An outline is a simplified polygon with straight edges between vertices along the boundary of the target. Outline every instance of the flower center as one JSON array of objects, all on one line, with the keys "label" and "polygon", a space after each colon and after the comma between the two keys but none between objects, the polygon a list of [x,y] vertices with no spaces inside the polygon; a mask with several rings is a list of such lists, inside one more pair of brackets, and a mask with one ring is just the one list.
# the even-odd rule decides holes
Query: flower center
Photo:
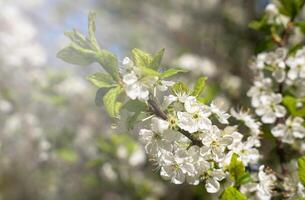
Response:
[{"label": "flower center", "polygon": [[199,114],[200,113],[196,112],[194,114],[193,112],[192,118],[195,119],[199,119]]},{"label": "flower center", "polygon": [[220,146],[219,142],[215,140],[213,142],[212,140],[211,146],[218,147]]}]

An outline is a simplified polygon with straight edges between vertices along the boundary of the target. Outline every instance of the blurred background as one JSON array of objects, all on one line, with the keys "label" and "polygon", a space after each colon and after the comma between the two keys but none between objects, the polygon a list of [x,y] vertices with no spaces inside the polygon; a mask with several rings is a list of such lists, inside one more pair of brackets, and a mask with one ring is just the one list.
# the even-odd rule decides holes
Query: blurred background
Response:
[{"label": "blurred background", "polygon": [[0,0],[0,162],[0,200],[25,200],[52,200],[63,199],[67,200],[100,199],[122,200],[135,199],[213,199],[205,194],[203,185],[195,187],[184,185],[177,186],[161,180],[156,169],[148,162],[142,147],[136,140],[136,132],[132,132],[132,127],[123,128],[109,119],[101,107],[97,107],[94,102],[96,89],[85,80],[85,76],[102,68],[95,65],[83,68],[67,64],[57,59],[56,54],[60,48],[68,44],[63,32],[75,28],[86,34],[88,11],[93,10],[97,12],[97,38],[102,48],[112,51],[121,59],[130,55],[130,49],[136,47],[149,52],[154,52],[164,47],[166,51],[163,65],[186,67],[190,72],[180,78],[190,81],[199,76],[209,76],[209,85],[204,92],[208,102],[214,97],[229,107],[233,101],[235,107],[247,105],[248,101],[245,94],[252,80],[247,64],[260,40],[260,35],[249,29],[248,24],[251,20],[256,19],[263,11],[269,0],[72,0]]}]

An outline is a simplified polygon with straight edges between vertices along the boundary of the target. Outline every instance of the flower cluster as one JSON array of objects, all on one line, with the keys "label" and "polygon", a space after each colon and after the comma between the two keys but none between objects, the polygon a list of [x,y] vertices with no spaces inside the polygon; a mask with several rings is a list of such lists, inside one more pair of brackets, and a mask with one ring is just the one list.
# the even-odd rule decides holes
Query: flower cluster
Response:
[{"label": "flower cluster", "polygon": [[268,20],[267,20],[269,24],[275,24],[287,26],[287,25],[289,21],[289,17],[285,16],[286,15],[281,14],[278,8],[278,6],[272,3],[270,3],[266,6],[266,10],[265,11],[268,18]]},{"label": "flower cluster", "polygon": [[[303,108],[302,98],[304,98],[305,80],[305,48],[298,50],[294,55],[288,54],[288,50],[284,48],[279,48],[274,51],[268,52],[264,52],[258,55],[252,63],[250,67],[256,71],[256,77],[253,85],[248,92],[248,96],[250,96],[252,105],[255,109],[257,115],[261,117],[261,121],[265,124],[274,124],[271,133],[285,143],[292,144],[305,137],[304,119],[297,116],[291,116],[291,110],[287,110],[286,106],[289,104],[289,101],[296,101],[296,107]],[[294,97],[283,97],[283,92],[288,91],[294,91]]]},{"label": "flower cluster", "polygon": [[[180,90],[175,87],[179,86],[182,88],[181,83],[175,83],[172,88],[173,93],[164,97],[162,109],[163,107],[166,118],[155,114],[151,118],[150,128],[141,129],[139,132],[140,139],[145,146],[145,149],[150,158],[152,158],[160,169],[160,173],[163,178],[177,184],[181,184],[186,182],[195,186],[204,180],[207,192],[212,193],[218,192],[220,188],[220,181],[226,178],[228,174],[227,168],[230,163],[232,155],[237,154],[245,166],[251,163],[256,163],[260,157],[257,148],[260,144],[258,137],[260,133],[260,123],[256,122],[247,112],[237,112],[232,109],[233,118],[244,122],[245,126],[249,128],[250,137],[244,137],[244,135],[238,132],[238,127],[231,125],[229,121],[230,115],[213,102],[209,105],[201,103],[186,90]],[[194,143],[194,140],[199,141],[199,143]],[[131,91],[126,91],[127,95]]]},{"label": "flower cluster", "polygon": [[[246,167],[249,163],[256,163],[260,157],[257,149],[260,145],[259,137],[260,133],[260,123],[255,120],[248,112],[231,110],[232,116],[236,121],[241,121],[248,129],[248,134],[241,134],[238,130],[239,126],[231,124],[230,119],[231,115],[221,108],[217,103],[213,102],[208,105],[199,101],[198,97],[204,87],[198,87],[203,84],[205,78],[200,79],[192,92],[183,82],[166,81],[156,73],[139,66],[136,61],[127,57],[121,62],[120,73],[120,77],[122,77],[123,87],[127,97],[132,101],[140,101],[145,103],[151,110],[150,124],[144,128],[140,129],[139,134],[140,140],[145,146],[145,151],[158,167],[163,178],[177,184],[181,184],[185,182],[196,185],[203,181],[208,193],[217,193],[220,189],[220,181],[226,178],[229,174],[227,169],[230,163],[232,157],[235,153]],[[167,94],[159,95],[159,91]]]},{"label": "flower cluster", "polygon": [[[207,101],[202,93],[205,87],[206,77],[202,77],[197,80],[192,89],[182,82],[169,81],[165,79],[184,71],[180,69],[159,70],[164,51],[163,49],[153,55],[137,49],[132,49],[132,58],[125,57],[121,63],[112,53],[100,48],[94,36],[95,27],[93,19],[95,15],[91,13],[89,17],[89,37],[85,37],[76,32],[68,33],[72,43],[58,53],[58,57],[73,64],[86,65],[97,62],[103,66],[105,72],[95,73],[87,78],[100,89],[97,93],[97,100],[102,98],[105,109],[111,117],[123,119],[120,111],[125,108],[128,122],[133,125],[140,121],[139,138],[143,145],[148,156],[156,165],[164,179],[176,184],[187,183],[193,185],[204,183],[207,193],[216,193],[220,191],[222,182],[231,185],[221,193],[221,199],[243,199],[247,197],[238,191],[240,189],[256,199],[268,200],[278,195],[286,196],[283,191],[295,191],[299,184],[294,184],[293,189],[286,184],[288,179],[284,151],[284,142],[298,147],[300,151],[305,145],[302,141],[305,136],[304,118],[305,114],[304,100],[305,94],[305,48],[301,49],[285,47],[292,23],[298,13],[289,10],[283,11],[289,2],[285,1],[280,9],[271,3],[267,6],[265,18],[251,25],[258,29],[262,27],[271,29],[272,36],[270,40],[280,47],[275,50],[258,54],[251,63],[251,67],[255,73],[255,79],[254,84],[247,93],[251,100],[251,104],[260,120],[256,120],[249,111],[242,109],[238,111],[231,109],[230,113],[215,101]],[[259,168],[258,162],[262,156],[257,149],[261,146],[261,128],[263,124],[263,131],[269,132],[276,138],[275,149],[278,155],[280,167],[283,173],[283,177],[262,164]],[[299,174],[304,174],[305,168],[305,157],[298,160]],[[71,55],[79,55],[79,60],[71,60]],[[301,2],[293,2],[292,6],[301,7]],[[305,186],[305,177],[299,176],[301,183]]]},{"label": "flower cluster", "polygon": [[241,187],[241,191],[246,194],[249,200],[270,200],[272,196],[276,193],[276,187],[280,186],[276,185],[277,181],[278,181],[274,171],[273,171],[268,167],[263,166],[265,165],[261,165],[258,170],[258,173],[254,173],[252,174],[252,178],[253,182],[246,184]]}]

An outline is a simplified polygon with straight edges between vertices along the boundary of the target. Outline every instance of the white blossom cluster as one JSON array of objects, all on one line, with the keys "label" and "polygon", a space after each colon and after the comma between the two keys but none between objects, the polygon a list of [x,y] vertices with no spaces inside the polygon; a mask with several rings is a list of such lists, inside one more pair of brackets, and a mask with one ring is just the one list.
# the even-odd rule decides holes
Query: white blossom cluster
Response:
[{"label": "white blossom cluster", "polygon": [[[167,121],[156,117],[151,118],[151,129],[141,129],[139,134],[142,142],[145,144],[145,148],[150,157],[154,158],[161,170],[160,174],[163,178],[176,184],[180,184],[184,182],[195,185],[199,184],[200,181],[205,181],[206,190],[210,193],[215,193],[219,191],[220,185],[218,182],[226,178],[226,167],[229,163],[234,152],[238,155],[245,165],[256,162],[259,158],[259,153],[256,148],[259,144],[257,138],[253,135],[244,140],[242,134],[238,132],[237,127],[233,126],[227,126],[230,115],[217,107],[213,103],[209,106],[201,104],[192,96],[187,96],[183,98],[175,96],[169,96],[165,99],[171,99],[170,107],[174,107],[174,111],[169,114],[170,116]],[[194,135],[202,142],[202,146],[193,145],[187,138],[176,130],[181,129]],[[218,123],[226,126],[224,129],[218,128],[220,127],[213,123],[213,118],[216,118]],[[253,132],[258,132],[259,125],[254,122],[256,127],[252,127]],[[252,118],[246,121],[251,124]]]},{"label": "white blossom cluster", "polygon": [[258,173],[253,173],[252,176],[252,182],[244,185],[241,187],[241,191],[246,194],[247,194],[247,199],[252,200],[270,200],[274,194],[277,185],[276,184],[278,180],[275,174],[270,168],[266,167],[262,164],[259,168]]},{"label": "white blossom cluster", "polygon": [[175,83],[171,81],[158,81],[158,77],[156,76],[146,76],[141,69],[138,68],[130,58],[126,57],[125,57],[122,63],[121,73],[123,77],[124,89],[125,87],[126,94],[129,98],[133,100],[137,99],[141,101],[147,101],[149,96],[150,89],[153,89],[155,94],[157,88],[160,91],[166,91],[168,88],[168,86],[171,86]]},{"label": "white blossom cluster", "polygon": [[[146,152],[149,156],[157,165],[163,178],[177,184],[181,184],[185,182],[196,185],[203,181],[207,192],[212,193],[218,192],[220,188],[220,182],[226,178],[228,173],[227,168],[230,163],[233,153],[237,154],[246,167],[249,163],[256,163],[260,157],[257,149],[260,145],[259,139],[260,129],[260,123],[251,117],[248,112],[231,110],[232,115],[235,120],[242,121],[249,131],[249,135],[244,135],[238,132],[238,126],[232,126],[229,121],[230,115],[213,101],[209,106],[199,102],[196,97],[183,90],[173,90],[169,95],[164,96],[161,108],[164,112],[167,118],[158,115],[154,113],[150,120],[150,127],[141,129],[139,132],[140,141],[145,145]],[[157,77],[145,75],[129,58],[125,58],[121,70],[125,92],[130,99],[136,99],[147,102],[151,95],[149,94],[159,91],[165,92],[170,87],[174,85],[174,82],[161,80]],[[154,98],[159,95],[153,94]],[[194,143],[194,138],[198,143]]]},{"label": "white blossom cluster", "polygon": [[[288,55],[287,49],[283,48],[279,48],[274,51],[260,53],[255,59],[251,65],[251,67],[256,73],[254,84],[247,93],[251,98],[251,103],[255,110],[257,115],[261,117],[261,121],[265,124],[272,124],[272,134],[283,142],[285,143],[292,144],[297,141],[302,140],[305,136],[304,119],[296,116],[290,116],[289,113],[283,103],[283,91],[292,89],[296,92],[294,94],[298,100],[304,98],[305,82],[305,48],[299,50],[293,55]],[[301,108],[304,106],[301,100],[297,105]]]},{"label": "white blossom cluster", "polygon": [[269,3],[266,7],[265,11],[267,15],[268,19],[268,23],[271,24],[275,24],[287,26],[288,23],[290,19],[286,16],[280,13],[279,9],[278,9],[277,5],[273,4],[274,3]]}]

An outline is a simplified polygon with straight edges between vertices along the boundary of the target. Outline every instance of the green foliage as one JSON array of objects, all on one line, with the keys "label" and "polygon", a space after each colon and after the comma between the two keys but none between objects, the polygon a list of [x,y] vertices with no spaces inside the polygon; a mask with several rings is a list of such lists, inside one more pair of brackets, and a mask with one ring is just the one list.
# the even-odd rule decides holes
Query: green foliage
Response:
[{"label": "green foliage", "polygon": [[101,64],[104,69],[112,76],[114,80],[118,81],[119,79],[119,69],[117,57],[112,53],[106,50],[102,50],[97,53],[97,62]]},{"label": "green foliage", "polygon": [[123,107],[125,109],[134,114],[127,118],[127,127],[128,129],[132,129],[137,121],[142,119],[146,117],[146,115],[144,113],[145,109],[146,111],[147,105],[145,103],[138,100],[130,100],[126,102]]},{"label": "green foliage", "polygon": [[131,112],[140,112],[144,110],[146,110],[144,109],[148,106],[146,104],[138,100],[131,100],[127,101],[124,105],[123,108]]},{"label": "green foliage", "polygon": [[153,76],[160,77],[161,75],[161,73],[157,71],[156,71],[153,69],[146,67],[139,67],[142,73],[146,76]]},{"label": "green foliage", "polygon": [[65,35],[70,38],[71,42],[72,41],[80,47],[85,49],[89,49],[93,50],[93,49],[91,45],[88,41],[86,37],[84,37],[81,33],[74,29],[75,30],[71,31],[65,32]]},{"label": "green foliage", "polygon": [[304,156],[298,159],[298,172],[299,178],[301,183],[305,186],[305,156]]},{"label": "green foliage", "polygon": [[192,96],[199,97],[203,91],[205,87],[205,82],[206,84],[207,77],[203,77],[199,78],[194,86],[193,90],[191,94]]},{"label": "green foliage", "polygon": [[162,61],[165,50],[164,48],[162,49],[155,54],[149,66],[153,69],[158,70],[161,64],[161,60]]},{"label": "green foliage", "polygon": [[220,199],[223,200],[245,200],[247,199],[246,195],[245,195],[236,189],[237,188],[231,187],[229,187],[224,190],[224,191],[221,195]]},{"label": "green foliage", "polygon": [[283,103],[287,108],[292,116],[294,116],[305,117],[305,106],[299,107],[298,108],[298,103],[305,103],[304,100],[297,99],[291,96],[285,96],[283,99]]},{"label": "green foliage", "polygon": [[275,48],[276,46],[276,45],[273,40],[272,40],[270,36],[267,37],[259,42],[257,46],[255,48],[255,53],[259,53],[261,52],[270,50]]},{"label": "green foliage", "polygon": [[[303,44],[297,44],[293,46],[289,49],[289,50],[288,54],[291,55],[295,55],[296,52],[303,47]],[[305,31],[305,29],[303,30]],[[305,34],[305,32],[303,33]]]},{"label": "green foliage", "polygon": [[206,88],[205,86],[203,93],[202,91],[203,95],[199,97],[197,97],[197,99],[198,101],[204,104],[205,103],[211,102],[215,97],[219,91],[220,89],[218,85],[216,84],[208,84],[210,85],[206,85]]},{"label": "green foliage", "polygon": [[239,186],[248,182],[251,180],[250,175],[247,171],[246,173],[245,167],[242,162],[238,159],[238,155],[234,153],[231,158],[231,161],[229,167],[228,165],[228,170],[230,174],[231,179],[235,182],[235,186]]},{"label": "green foliage", "polygon": [[88,35],[89,33],[88,39],[90,42],[90,43],[92,46],[96,51],[100,50],[100,49],[95,36],[96,27],[95,23],[96,15],[96,13],[92,11],[89,13],[88,22]]},{"label": "green foliage", "polygon": [[187,71],[180,69],[169,69],[164,72],[160,74],[162,75],[159,77],[163,78],[167,78],[175,75],[179,73],[183,73]]},{"label": "green foliage", "polygon": [[69,63],[78,65],[82,66],[86,66],[96,62],[100,63],[107,72],[112,76],[115,81],[118,81],[119,78],[118,73],[118,63],[117,59],[115,55],[106,50],[100,50],[99,46],[95,37],[95,12],[90,12],[88,19],[88,37],[83,36],[83,35],[75,30],[70,32],[66,32],[65,35],[70,38],[71,44],[58,52],[57,57]]},{"label": "green foliage", "polygon": [[88,22],[89,36],[88,38],[84,36],[80,33],[75,30],[74,30],[70,32],[66,32],[65,35],[70,38],[71,42],[71,44],[67,47],[58,52],[57,57],[65,61],[66,62],[83,66],[89,65],[96,61],[97,61],[96,53],[99,49],[99,48],[94,35],[95,29],[95,14],[91,11],[88,18]]},{"label": "green foliage", "polygon": [[162,73],[159,72],[154,70],[154,69],[149,68],[145,67],[140,67],[141,70],[144,75],[151,76],[155,76],[161,78],[168,78],[175,75],[179,73],[185,72],[185,70],[179,69],[169,69]]},{"label": "green foliage", "polygon": [[304,35],[305,35],[305,22],[303,21],[298,21],[294,23],[295,25],[295,26],[299,27],[299,28]]},{"label": "green foliage", "polygon": [[134,60],[136,66],[141,67],[149,67],[149,66],[151,63],[153,59],[151,55],[139,49],[135,48],[132,51],[133,60]]},{"label": "green foliage", "polygon": [[136,48],[135,47],[132,51],[132,56],[136,66],[142,68],[149,68],[152,70],[156,71],[159,69],[164,53],[165,50],[163,48],[154,55],[152,55],[141,50]]},{"label": "green foliage", "polygon": [[93,51],[89,49],[85,49],[79,46],[75,43],[73,43],[58,52],[57,57],[69,63],[78,65],[82,66],[86,66],[91,64],[96,61],[96,53]]},{"label": "green foliage", "polygon": [[111,117],[117,117],[119,116],[119,112],[122,105],[122,103],[117,101],[118,96],[120,95],[123,90],[121,86],[117,86],[117,87],[111,89],[104,95],[103,99],[103,103],[105,107],[106,110]]},{"label": "green foliage", "polygon": [[255,20],[249,23],[249,27],[254,30],[258,30],[267,29],[265,28],[269,29],[269,26],[267,22],[268,20],[267,16],[264,15],[261,19],[257,20]]},{"label": "green foliage", "polygon": [[102,72],[98,72],[98,73],[93,74],[87,77],[88,80],[94,85],[99,88],[109,88],[117,86],[117,85],[113,79],[112,78],[112,77],[107,74]]},{"label": "green foliage", "polygon": [[281,6],[279,7],[279,11],[283,14],[292,18],[293,19],[299,14],[305,2],[304,0],[280,0]]},{"label": "green foliage", "polygon": [[186,85],[182,82],[178,82],[174,84],[171,89],[173,93],[177,95],[182,94],[187,94],[189,93],[189,89],[187,85]]}]

